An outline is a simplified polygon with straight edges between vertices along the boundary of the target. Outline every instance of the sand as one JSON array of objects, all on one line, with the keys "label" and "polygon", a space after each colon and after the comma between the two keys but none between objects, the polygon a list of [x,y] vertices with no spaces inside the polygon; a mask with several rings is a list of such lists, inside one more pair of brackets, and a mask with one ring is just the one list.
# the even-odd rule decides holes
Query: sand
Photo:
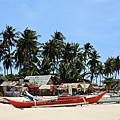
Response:
[{"label": "sand", "polygon": [[101,104],[87,105],[72,107],[63,107],[45,108],[26,108],[23,110],[15,108],[11,105],[7,104],[4,104],[0,103],[0,120],[66,120],[64,119],[69,120],[120,120],[120,104]]}]

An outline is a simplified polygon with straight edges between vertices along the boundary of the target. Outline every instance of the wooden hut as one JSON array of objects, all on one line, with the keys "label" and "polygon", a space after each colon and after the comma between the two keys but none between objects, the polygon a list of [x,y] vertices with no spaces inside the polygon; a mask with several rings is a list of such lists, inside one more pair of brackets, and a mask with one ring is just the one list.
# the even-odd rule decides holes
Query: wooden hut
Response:
[{"label": "wooden hut", "polygon": [[27,76],[23,79],[26,80],[30,81],[28,82],[35,86],[39,88],[40,92],[40,95],[52,95],[54,91],[54,88],[53,90],[55,83],[56,85],[56,83],[55,79],[53,75],[42,75],[38,76]]},{"label": "wooden hut", "polygon": [[120,81],[119,83],[115,85],[112,89],[115,91],[120,91]]},{"label": "wooden hut", "polygon": [[22,84],[18,81],[4,81],[0,86],[2,87],[3,91],[3,95],[6,96],[20,96],[21,93],[19,92],[22,91]]}]

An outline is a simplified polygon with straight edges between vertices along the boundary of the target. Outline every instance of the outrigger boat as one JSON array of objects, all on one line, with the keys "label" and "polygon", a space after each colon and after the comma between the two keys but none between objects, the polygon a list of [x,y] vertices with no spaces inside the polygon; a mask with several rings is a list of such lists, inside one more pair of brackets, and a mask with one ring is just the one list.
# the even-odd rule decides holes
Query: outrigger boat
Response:
[{"label": "outrigger boat", "polygon": [[88,97],[84,96],[83,97],[81,96],[61,96],[56,99],[52,100],[48,100],[36,101],[29,101],[23,102],[11,100],[7,98],[2,98],[6,100],[15,107],[18,108],[22,108],[20,109],[25,108],[40,107],[52,107],[67,106],[71,106],[75,105],[75,106],[79,105],[90,104],[96,103],[101,99],[104,94],[106,94],[107,91],[102,92],[101,94]]}]

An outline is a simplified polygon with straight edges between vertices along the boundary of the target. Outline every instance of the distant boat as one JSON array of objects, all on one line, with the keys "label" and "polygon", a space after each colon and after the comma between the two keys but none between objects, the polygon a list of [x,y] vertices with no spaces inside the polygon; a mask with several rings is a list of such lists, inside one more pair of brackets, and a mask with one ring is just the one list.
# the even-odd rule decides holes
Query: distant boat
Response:
[{"label": "distant boat", "polygon": [[100,103],[120,103],[120,95],[114,94],[109,93],[109,94],[104,95],[97,103],[99,104]]},{"label": "distant boat", "polygon": [[120,103],[120,99],[107,99],[105,100],[100,100],[96,103],[99,103],[97,104],[102,103],[100,104],[105,103]]},{"label": "distant boat", "polygon": [[102,93],[98,95],[94,95],[89,97],[83,96],[84,97],[80,96],[73,96],[75,97],[71,96],[65,96],[67,97],[63,96],[65,97],[62,96],[57,98],[58,99],[50,100],[34,101],[29,101],[23,102],[11,100],[7,98],[2,98],[6,100],[15,107],[18,108],[22,108],[20,109],[24,108],[39,107],[52,107],[67,106],[79,105],[90,104],[97,103],[107,91],[106,91],[102,92]]}]

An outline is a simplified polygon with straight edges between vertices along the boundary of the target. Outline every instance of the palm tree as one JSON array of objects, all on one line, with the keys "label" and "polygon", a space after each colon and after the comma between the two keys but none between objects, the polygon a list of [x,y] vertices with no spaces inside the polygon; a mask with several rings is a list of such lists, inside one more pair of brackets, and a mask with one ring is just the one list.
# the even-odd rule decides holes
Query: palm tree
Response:
[{"label": "palm tree", "polygon": [[100,61],[98,60],[100,57],[96,50],[94,50],[91,54],[90,52],[89,60],[87,64],[88,65],[91,72],[91,83],[92,81],[97,69],[98,64],[99,66]]},{"label": "palm tree", "polygon": [[21,70],[21,69],[23,65],[24,61],[23,57],[24,59],[24,52],[23,52],[21,47],[17,47],[19,46],[17,43],[17,46],[16,50],[12,53],[14,53],[15,65],[15,69],[17,69]]},{"label": "palm tree", "polygon": [[59,45],[62,44],[60,45],[64,44],[64,40],[66,40],[65,36],[60,32],[56,31],[55,33],[54,31],[54,35],[51,35],[53,41],[54,39],[58,45],[59,42]]},{"label": "palm tree", "polygon": [[3,56],[5,52],[3,46],[2,42],[1,44],[0,42],[0,63],[2,59],[2,55]]},{"label": "palm tree", "polygon": [[72,56],[71,50],[72,52],[71,44],[70,43],[66,43],[64,46],[62,53],[62,58],[65,63],[66,61],[66,63],[71,61],[73,57]]},{"label": "palm tree", "polygon": [[93,50],[94,50],[93,46],[89,43],[86,43],[83,48],[83,55],[85,63],[85,65],[92,51]]},{"label": "palm tree", "polygon": [[62,61],[67,62],[65,63],[72,61],[77,57],[78,57],[78,54],[80,50],[79,45],[78,43],[74,44],[76,43],[65,43],[62,50]]},{"label": "palm tree", "polygon": [[58,55],[58,50],[56,49],[59,49],[58,46],[57,47],[54,40],[49,40],[49,42],[46,42],[43,46],[43,48],[42,55],[47,57],[50,58],[50,61],[55,63],[56,59],[56,56],[58,59],[59,53]]},{"label": "palm tree", "polygon": [[54,68],[52,68],[53,64],[50,60],[49,58],[45,57],[41,60],[41,64],[39,66],[39,74],[42,75],[49,75]]},{"label": "palm tree", "polygon": [[[12,26],[6,26],[6,30],[1,32],[2,38],[3,36],[3,41],[2,42],[5,48],[6,47],[7,47],[10,53],[10,49],[11,51],[13,46],[14,47],[17,42],[18,35],[19,35],[17,31],[16,33],[16,29],[12,28]],[[11,50],[10,48],[11,46]]]},{"label": "palm tree", "polygon": [[103,76],[103,72],[104,68],[101,61],[100,63],[99,61],[99,65],[97,67],[97,72],[100,78],[100,87],[101,85],[102,80],[101,82],[101,80]]},{"label": "palm tree", "polygon": [[[13,60],[12,57],[9,56],[9,54],[5,54],[7,55],[3,56],[4,61],[3,62],[4,69],[8,70],[7,71],[7,75],[8,73],[9,66],[10,68],[13,64]],[[12,70],[11,73],[12,75]]]},{"label": "palm tree", "polygon": [[108,58],[104,63],[104,72],[103,72],[106,77],[108,77],[112,78],[113,72],[113,64],[114,58],[112,57],[110,58],[109,56]]},{"label": "palm tree", "polygon": [[35,54],[38,49],[37,47],[39,43],[38,41],[37,43],[38,36],[40,35],[36,35],[36,31],[31,30],[27,28],[26,28],[22,34],[21,32],[21,36],[19,40],[18,41],[18,46],[20,49],[21,47],[24,54],[24,61],[29,61],[30,56],[33,54]]},{"label": "palm tree", "polygon": [[[2,62],[3,61],[5,65],[5,59],[7,59],[8,52],[5,47],[5,49],[3,43],[0,44],[0,62]],[[4,66],[4,75],[6,75],[6,67]],[[8,67],[8,69],[10,68]],[[5,56],[6,56],[6,57]],[[4,60],[4,61],[3,60]]]},{"label": "palm tree", "polygon": [[[8,72],[9,67],[11,71],[11,75],[12,74],[12,70],[13,64],[12,65],[13,62],[12,57],[13,57],[11,53],[13,52],[11,52],[12,48],[13,47],[14,47],[17,42],[18,34],[19,33],[15,31],[17,30],[11,27],[13,26],[6,26],[6,30],[1,32],[0,34],[3,38],[2,43],[3,51],[7,51],[6,52],[3,58],[4,58],[3,60],[4,66],[5,64],[4,68],[6,68]],[[4,63],[8,61],[9,61],[8,63]],[[5,58],[6,56],[8,58]]]},{"label": "palm tree", "polygon": [[64,62],[60,62],[59,67],[57,70],[58,78],[59,76],[60,80],[59,82],[62,83],[60,82],[72,83],[76,82],[83,77],[82,76],[81,74],[80,74],[83,68],[83,65],[80,60],[76,59],[71,62],[66,63]]},{"label": "palm tree", "polygon": [[[83,62],[85,67],[84,68],[84,73],[86,73],[86,71],[88,68],[87,67],[87,63],[89,59],[90,55],[94,49],[92,45],[90,43],[86,43],[82,49],[83,49],[82,55],[83,53],[82,58],[83,56]],[[85,75],[84,74],[84,76],[85,76]]]},{"label": "palm tree", "polygon": [[116,78],[118,73],[119,76],[120,66],[120,56],[117,56],[113,61],[113,71],[115,71],[115,80]]},{"label": "palm tree", "polygon": [[54,63],[53,75],[56,67],[57,67],[61,54],[61,49],[64,43],[63,40],[65,40],[65,39],[64,35],[60,32],[58,32],[56,31],[52,37],[51,41],[50,39],[48,43],[47,41],[43,46],[43,48],[42,55],[50,59],[51,60],[49,61]]},{"label": "palm tree", "polygon": [[61,63],[60,62],[59,67],[58,71],[57,71],[60,78],[59,84],[60,83],[65,83],[66,81],[66,83],[71,81],[72,78],[73,80],[73,76],[71,77],[72,68],[71,70],[70,66],[71,68],[70,63],[66,64],[67,63]]},{"label": "palm tree", "polygon": [[15,54],[16,66],[14,67],[18,68],[18,66],[21,70],[22,66],[24,68],[26,64],[22,64],[25,62],[29,63],[30,65],[31,61],[34,62],[36,62],[34,61],[38,58],[36,58],[39,51],[38,45],[40,45],[39,41],[38,43],[37,40],[40,35],[35,35],[37,34],[36,31],[31,30],[27,28],[26,28],[23,33],[21,31],[20,34],[21,35],[19,39],[16,47],[17,48],[14,52]]}]

